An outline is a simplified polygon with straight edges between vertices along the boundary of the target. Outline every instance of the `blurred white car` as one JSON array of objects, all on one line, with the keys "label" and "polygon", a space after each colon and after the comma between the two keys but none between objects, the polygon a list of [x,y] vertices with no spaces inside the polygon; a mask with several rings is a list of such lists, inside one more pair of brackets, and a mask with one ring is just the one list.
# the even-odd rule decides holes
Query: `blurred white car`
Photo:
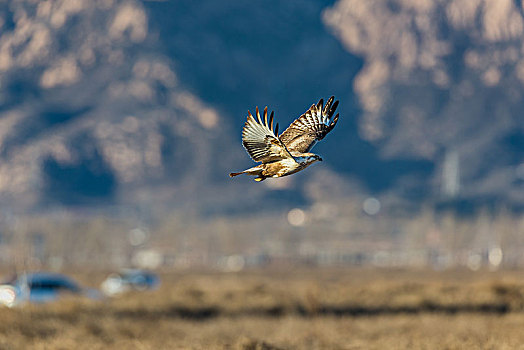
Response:
[{"label": "blurred white car", "polygon": [[160,280],[157,275],[149,271],[134,269],[124,269],[118,273],[114,273],[108,276],[101,284],[100,288],[103,293],[108,296],[112,296],[131,291],[140,291],[157,289],[160,284]]}]

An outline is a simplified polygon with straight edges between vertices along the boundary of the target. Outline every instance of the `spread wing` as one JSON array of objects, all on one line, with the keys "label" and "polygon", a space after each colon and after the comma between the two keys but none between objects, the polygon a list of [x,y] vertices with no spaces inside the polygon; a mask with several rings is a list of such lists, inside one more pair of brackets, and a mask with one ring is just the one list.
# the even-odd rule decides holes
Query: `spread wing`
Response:
[{"label": "spread wing", "polygon": [[256,110],[257,120],[248,110],[248,116],[243,129],[242,135],[243,145],[252,159],[264,163],[280,160],[291,157],[291,156],[285,145],[280,141],[276,135],[278,134],[278,123],[274,129],[273,126],[273,113],[272,111],[268,123],[267,106],[264,110],[264,120],[262,120],[257,106]]},{"label": "spread wing", "polygon": [[309,152],[316,142],[322,140],[335,126],[339,118],[339,114],[332,118],[339,102],[338,100],[333,103],[334,97],[332,96],[323,107],[323,99],[320,99],[317,105],[313,105],[302,115],[293,122],[279,137],[282,143],[284,143],[290,152],[298,152],[302,153]]}]

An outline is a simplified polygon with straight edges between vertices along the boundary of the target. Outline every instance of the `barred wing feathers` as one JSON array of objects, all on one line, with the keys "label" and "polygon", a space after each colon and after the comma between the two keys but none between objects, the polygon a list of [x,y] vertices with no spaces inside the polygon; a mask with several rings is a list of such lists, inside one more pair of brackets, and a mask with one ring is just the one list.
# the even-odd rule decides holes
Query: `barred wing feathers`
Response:
[{"label": "barred wing feathers", "polygon": [[316,142],[322,140],[335,126],[339,117],[338,113],[333,119],[332,117],[339,103],[338,99],[333,104],[334,96],[330,97],[325,106],[323,106],[323,99],[320,99],[317,105],[313,105],[303,114],[292,123],[279,137],[280,141],[285,145],[290,152],[306,153],[312,149]]},{"label": "barred wing feathers", "polygon": [[268,122],[267,107],[264,110],[264,120],[262,120],[257,106],[256,111],[256,119],[249,111],[242,133],[243,146],[254,161],[265,163],[276,161],[292,157],[284,144],[279,139],[276,135],[278,135],[278,123],[274,129],[273,126],[273,113],[272,111]]}]

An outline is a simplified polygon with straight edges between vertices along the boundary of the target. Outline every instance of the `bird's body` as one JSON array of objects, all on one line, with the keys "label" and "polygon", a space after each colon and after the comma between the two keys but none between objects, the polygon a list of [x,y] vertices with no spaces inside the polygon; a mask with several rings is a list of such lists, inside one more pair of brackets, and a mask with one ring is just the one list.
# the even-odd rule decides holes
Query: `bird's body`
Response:
[{"label": "bird's body", "polygon": [[282,134],[278,137],[278,124],[273,129],[273,111],[268,119],[267,106],[264,110],[264,121],[261,117],[257,106],[256,111],[257,119],[249,112],[242,134],[243,145],[253,160],[262,163],[256,166],[237,173],[230,173],[231,177],[243,174],[257,176],[254,181],[262,181],[269,177],[281,177],[293,174],[304,169],[315,162],[323,160],[320,156],[309,152],[316,142],[323,139],[325,135],[331,131],[338,121],[339,113],[333,119],[332,117],[338,105],[338,101],[333,103],[334,97],[331,97],[324,107],[322,98],[316,105],[312,105],[307,111],[293,122]]},{"label": "bird's body", "polygon": [[310,153],[311,156],[306,157],[304,156],[285,158],[279,161],[275,161],[261,164],[238,173],[230,173],[231,177],[242,174],[258,176],[255,180],[257,181],[261,181],[269,177],[281,177],[293,174],[304,169],[316,161],[321,159],[315,158],[314,154]]}]

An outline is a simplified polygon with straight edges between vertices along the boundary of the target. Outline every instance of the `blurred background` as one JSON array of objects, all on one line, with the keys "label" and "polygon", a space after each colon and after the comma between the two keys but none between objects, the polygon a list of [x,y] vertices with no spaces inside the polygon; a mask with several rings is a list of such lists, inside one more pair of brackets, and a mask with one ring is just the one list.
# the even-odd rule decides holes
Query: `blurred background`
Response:
[{"label": "blurred background", "polygon": [[[66,266],[109,269],[127,267],[181,269],[209,267],[234,272],[250,267],[274,265],[411,267],[490,269],[524,267],[524,43],[524,7],[520,0],[445,0],[232,1],[45,0],[12,0],[0,3],[0,263],[5,269],[62,269]],[[274,112],[282,130],[314,103],[333,94],[339,101],[340,122],[331,134],[313,150],[325,160],[294,176],[256,183],[248,176],[230,179],[227,173],[253,166],[241,143],[241,130],[248,111],[267,106]]]}]

